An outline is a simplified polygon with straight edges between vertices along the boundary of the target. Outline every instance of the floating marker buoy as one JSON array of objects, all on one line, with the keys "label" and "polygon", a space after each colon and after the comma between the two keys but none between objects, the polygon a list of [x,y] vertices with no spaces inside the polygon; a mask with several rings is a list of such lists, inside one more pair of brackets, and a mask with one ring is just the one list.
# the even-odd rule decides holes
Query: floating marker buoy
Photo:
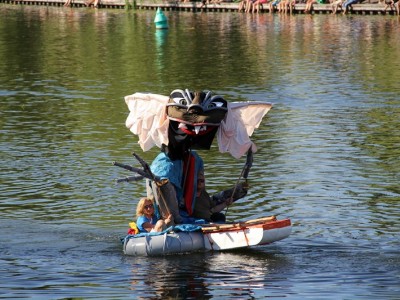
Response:
[{"label": "floating marker buoy", "polygon": [[156,12],[156,15],[154,20],[155,26],[156,24],[156,29],[168,29],[168,22],[166,17],[162,10],[159,7]]}]

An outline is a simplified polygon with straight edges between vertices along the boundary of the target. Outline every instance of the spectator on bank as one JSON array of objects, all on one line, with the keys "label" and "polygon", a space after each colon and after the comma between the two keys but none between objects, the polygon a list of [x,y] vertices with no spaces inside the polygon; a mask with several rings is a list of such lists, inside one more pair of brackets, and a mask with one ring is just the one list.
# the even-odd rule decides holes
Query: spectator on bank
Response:
[{"label": "spectator on bank", "polygon": [[398,15],[399,13],[399,5],[400,1],[399,0],[395,1],[397,0],[390,0],[389,2],[385,2],[385,1],[380,2],[380,3],[385,5],[384,9],[385,13],[389,8],[395,10]]},{"label": "spectator on bank", "polygon": [[278,13],[279,13],[283,12],[285,7],[286,7],[287,0],[281,0],[277,5],[277,9]]},{"label": "spectator on bank", "polygon": [[238,8],[238,12],[242,12],[240,11],[245,10],[246,4],[246,0],[241,0],[239,3]]},{"label": "spectator on bank", "polygon": [[101,0],[89,0],[85,2],[85,5],[88,7],[92,5],[93,3],[93,7],[96,8],[97,8],[100,1]]},{"label": "spectator on bank", "polygon": [[[219,4],[223,1],[221,0],[204,0],[200,1],[202,2],[202,5],[199,7],[202,8],[208,4]],[[189,0],[183,0],[183,2],[186,2],[184,3],[191,1]]]},{"label": "spectator on bank", "polygon": [[252,8],[252,12],[255,13],[257,12],[258,14],[260,11],[260,9],[263,9],[263,4],[267,4],[268,2],[268,0],[257,0],[253,3]]},{"label": "spectator on bank", "polygon": [[281,1],[278,5],[278,12],[282,13],[286,13],[285,14],[292,11],[292,10],[295,6],[295,0],[281,0]]},{"label": "spectator on bank", "polygon": [[246,7],[245,12],[248,13],[252,12],[253,10],[254,5],[257,0],[247,0],[246,3]]},{"label": "spectator on bank", "polygon": [[342,8],[342,3],[343,5],[344,0],[335,0],[331,3],[332,13],[332,14],[336,14],[338,9],[340,8],[338,7]]},{"label": "spectator on bank", "polygon": [[361,1],[359,0],[345,0],[343,4],[342,3],[343,15],[347,13],[352,4],[355,4]]},{"label": "spectator on bank", "polygon": [[318,2],[316,1],[318,0],[307,0],[306,5],[304,12],[305,13],[311,13],[313,4]]},{"label": "spectator on bank", "polygon": [[281,1],[282,0],[274,0],[270,2],[270,4],[269,8],[271,13],[275,11],[275,10],[278,6]]}]

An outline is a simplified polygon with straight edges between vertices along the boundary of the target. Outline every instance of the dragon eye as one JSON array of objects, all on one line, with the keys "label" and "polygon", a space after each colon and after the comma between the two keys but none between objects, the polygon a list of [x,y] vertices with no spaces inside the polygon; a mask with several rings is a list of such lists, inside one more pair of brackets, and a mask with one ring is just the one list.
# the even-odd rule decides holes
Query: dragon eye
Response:
[{"label": "dragon eye", "polygon": [[207,106],[208,109],[219,107],[223,107],[225,104],[224,102],[214,101],[210,103]]},{"label": "dragon eye", "polygon": [[176,104],[185,105],[187,106],[188,105],[188,101],[184,98],[174,98],[172,99]]}]

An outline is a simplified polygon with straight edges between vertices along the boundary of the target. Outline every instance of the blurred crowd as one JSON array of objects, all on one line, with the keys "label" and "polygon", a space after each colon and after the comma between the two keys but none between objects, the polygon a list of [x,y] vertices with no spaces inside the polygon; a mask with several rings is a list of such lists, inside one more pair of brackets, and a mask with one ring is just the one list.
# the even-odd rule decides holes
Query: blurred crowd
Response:
[{"label": "blurred crowd", "polygon": [[[293,13],[296,4],[305,4],[304,13],[311,13],[313,9],[313,4],[324,4],[330,6],[332,14],[340,12],[344,14],[348,13],[353,4],[365,3],[366,0],[224,0],[200,0],[201,4],[200,8],[203,8],[210,4],[220,4],[223,2],[238,2],[238,11],[241,12],[243,11],[247,13],[257,13],[265,11],[283,13]],[[383,12],[394,11],[398,15],[400,15],[400,0],[379,0],[373,4],[367,2],[367,4],[380,6]],[[85,2],[85,6],[97,8],[100,4],[100,0],[88,0]],[[64,6],[71,6],[72,0],[66,0]],[[184,2],[182,3],[192,2],[192,0],[176,0],[176,2]]]},{"label": "blurred crowd", "polygon": [[[363,0],[304,0],[306,1],[298,0],[240,0],[239,4],[238,11],[243,11],[247,13],[257,13],[263,11],[275,12],[284,13],[291,13],[295,8],[295,4],[305,4],[304,13],[311,13],[313,9],[313,4],[323,4],[330,5],[331,10],[333,15],[339,12],[339,11],[345,14],[351,9],[351,5],[356,4],[363,3]],[[400,0],[380,0],[375,4],[380,6],[384,12],[391,10],[395,11],[399,16],[400,12]]]}]

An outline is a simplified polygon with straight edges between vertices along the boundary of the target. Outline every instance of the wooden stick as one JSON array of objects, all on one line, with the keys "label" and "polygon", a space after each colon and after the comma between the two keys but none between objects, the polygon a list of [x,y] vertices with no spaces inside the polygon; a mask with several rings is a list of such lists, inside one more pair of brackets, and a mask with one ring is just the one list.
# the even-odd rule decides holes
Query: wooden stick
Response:
[{"label": "wooden stick", "polygon": [[223,224],[210,227],[203,227],[202,229],[203,233],[205,231],[214,231],[224,229],[228,229],[240,227],[239,223],[235,223],[237,224]]},{"label": "wooden stick", "polygon": [[[233,204],[233,198],[236,191],[238,185],[242,176],[245,178],[247,184],[247,179],[251,166],[252,168],[253,157],[252,150],[252,146],[251,144],[247,152],[247,154],[246,161],[244,165],[240,175],[238,179],[237,180],[230,198],[231,198]],[[225,213],[225,217],[227,216],[229,205],[227,205]]]},{"label": "wooden stick", "polygon": [[263,223],[276,221],[276,217],[274,216],[268,216],[270,217],[265,217],[257,219],[234,223],[232,224],[205,224],[200,226],[204,227],[202,229],[203,233],[205,231],[213,231],[226,229],[241,228],[245,227],[248,225],[252,225],[263,224]]},{"label": "wooden stick", "polygon": [[166,210],[167,210],[167,214],[170,215],[171,213],[164,195],[162,191],[161,190],[161,186],[165,184],[164,180],[161,180],[155,176],[152,172],[150,167],[147,162],[134,152],[132,154],[138,161],[142,166],[145,173],[150,175],[149,179],[150,179],[155,183],[161,199]]},{"label": "wooden stick", "polygon": [[274,216],[265,217],[257,219],[249,220],[244,222],[244,223],[249,224],[260,222],[273,221],[277,221],[276,216],[272,215]]}]

